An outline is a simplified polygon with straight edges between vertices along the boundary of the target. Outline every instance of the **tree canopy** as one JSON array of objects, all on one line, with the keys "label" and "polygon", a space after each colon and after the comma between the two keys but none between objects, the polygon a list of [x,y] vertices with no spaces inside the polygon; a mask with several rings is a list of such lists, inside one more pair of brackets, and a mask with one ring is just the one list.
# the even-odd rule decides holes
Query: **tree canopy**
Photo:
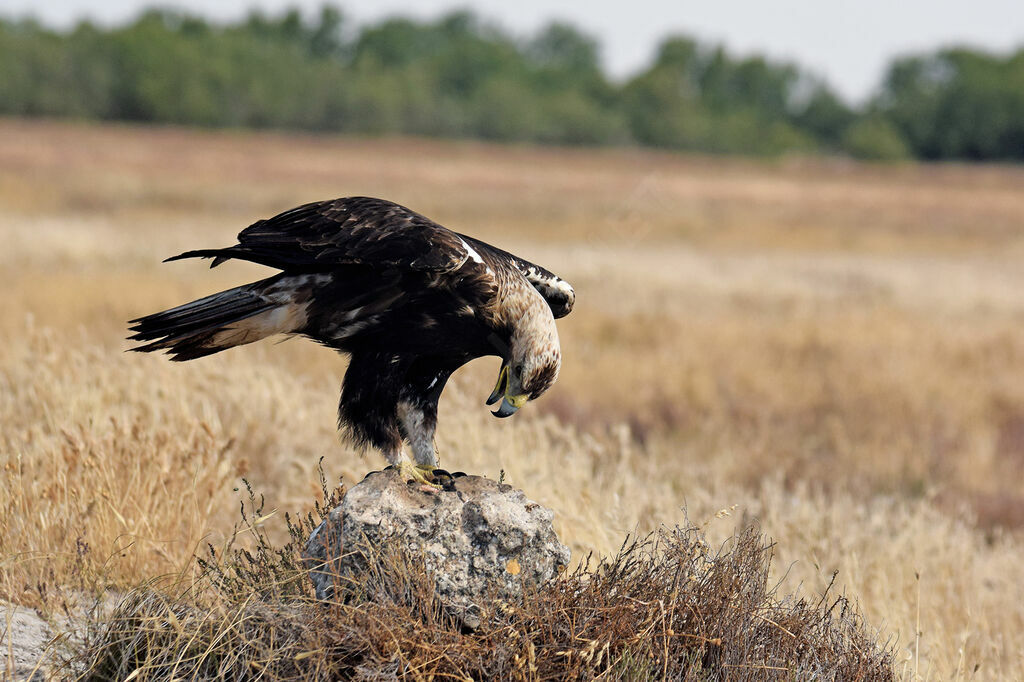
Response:
[{"label": "tree canopy", "polygon": [[1004,57],[966,49],[949,49],[893,61],[875,98],[862,108],[849,107],[825,82],[799,66],[755,56],[740,57],[685,36],[669,36],[657,47],[650,65],[625,82],[614,82],[602,71],[598,41],[567,23],[554,22],[531,36],[516,37],[472,13],[460,10],[429,22],[397,17],[357,29],[338,8],[327,4],[311,19],[294,8],[272,17],[255,10],[239,22],[220,24],[175,10],[149,9],[125,25],[104,29],[85,20],[65,31],[55,31],[32,20],[0,20],[0,115],[84,118],[223,127],[266,127],[373,134],[407,134],[580,145],[635,144],[694,151],[772,155],[789,152],[823,152],[889,160],[906,158],[1024,160],[1024,49]]}]

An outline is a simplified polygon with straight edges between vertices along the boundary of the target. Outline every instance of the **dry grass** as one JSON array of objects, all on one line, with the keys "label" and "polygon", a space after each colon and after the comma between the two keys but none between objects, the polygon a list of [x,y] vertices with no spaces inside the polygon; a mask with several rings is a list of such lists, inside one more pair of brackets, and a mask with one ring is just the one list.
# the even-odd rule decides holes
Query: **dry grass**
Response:
[{"label": "dry grass", "polygon": [[306,200],[352,194],[384,195],[548,265],[575,283],[580,305],[560,326],[566,363],[557,389],[512,421],[496,422],[480,406],[495,368],[484,360],[460,373],[442,401],[439,441],[444,465],[508,479],[557,512],[558,530],[579,558],[589,551],[612,557],[626,534],[682,522],[684,506],[714,544],[754,517],[776,544],[772,582],[785,575],[780,591],[816,598],[838,569],[837,589],[858,600],[868,622],[896,635],[897,672],[901,679],[1024,679],[1024,382],[1024,171],[997,167],[877,167],[828,162],[754,163],[625,151],[570,151],[401,140],[381,141],[6,122],[0,123],[0,256],[5,286],[0,329],[0,451],[5,483],[0,492],[0,593],[13,601],[44,606],[60,587],[123,590],[151,577],[188,571],[196,548],[229,532],[237,510],[239,477],[245,474],[279,510],[305,511],[317,493],[315,463],[323,455],[329,476],[355,480],[375,465],[338,443],[332,426],[343,360],[309,343],[263,344],[184,365],[123,353],[124,320],[257,276],[260,270],[239,265],[208,271],[195,264],[158,265],[160,258],[196,246],[225,244],[250,220]]},{"label": "dry grass", "polygon": [[90,622],[80,651],[66,662],[66,670],[85,679],[246,679],[254,675],[273,680],[395,679],[524,680],[779,680],[806,679],[887,682],[895,679],[889,650],[877,644],[846,599],[825,594],[815,603],[793,598],[779,599],[768,583],[771,549],[753,527],[730,539],[728,545],[714,552],[697,528],[661,530],[644,539],[627,539],[615,556],[580,568],[514,602],[484,602],[479,624],[469,630],[436,596],[434,582],[415,553],[388,543],[372,549],[371,571],[357,586],[339,579],[331,603],[317,603],[298,557],[307,536],[332,506],[318,507],[316,517],[289,523],[290,541],[277,548],[261,525],[264,504],[252,499],[239,531],[254,539],[249,550],[225,549],[199,560],[202,572],[190,585],[146,586],[130,593],[102,623]]}]

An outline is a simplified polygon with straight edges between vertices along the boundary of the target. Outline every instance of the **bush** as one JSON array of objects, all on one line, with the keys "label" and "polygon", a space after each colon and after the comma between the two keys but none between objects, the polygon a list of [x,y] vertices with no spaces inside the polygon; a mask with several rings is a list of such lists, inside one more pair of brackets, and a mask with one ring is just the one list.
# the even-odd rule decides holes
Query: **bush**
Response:
[{"label": "bush", "polygon": [[240,532],[255,537],[253,548],[211,552],[198,582],[161,589],[145,586],[127,595],[107,622],[92,623],[81,650],[65,664],[84,679],[248,678],[309,680],[418,678],[589,680],[601,675],[618,680],[686,679],[691,680],[894,680],[890,650],[877,642],[847,599],[824,594],[815,602],[777,595],[767,582],[772,549],[755,528],[746,529],[718,551],[711,550],[698,527],[665,529],[643,539],[627,539],[614,559],[585,563],[573,573],[526,596],[521,603],[497,603],[483,612],[479,628],[468,630],[438,602],[421,560],[383,547],[378,572],[353,596],[327,604],[315,602],[297,554],[306,536],[339,498],[336,493],[316,514],[289,525],[292,541],[282,548],[272,547],[262,527],[262,504],[253,501]]}]

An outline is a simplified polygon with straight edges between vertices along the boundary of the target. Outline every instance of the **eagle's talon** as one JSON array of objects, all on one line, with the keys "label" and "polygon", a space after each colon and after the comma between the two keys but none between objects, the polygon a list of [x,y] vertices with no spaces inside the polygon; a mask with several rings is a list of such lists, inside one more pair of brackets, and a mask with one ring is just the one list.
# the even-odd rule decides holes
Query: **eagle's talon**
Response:
[{"label": "eagle's talon", "polygon": [[414,482],[422,486],[426,486],[438,490],[442,490],[443,486],[435,481],[434,474],[434,467],[429,465],[415,465],[404,459],[398,466],[400,474],[408,481]]},{"label": "eagle's talon", "polygon": [[444,490],[449,491],[455,491],[454,484],[457,476],[446,470],[438,468],[432,471],[436,481],[437,479],[442,485]]}]

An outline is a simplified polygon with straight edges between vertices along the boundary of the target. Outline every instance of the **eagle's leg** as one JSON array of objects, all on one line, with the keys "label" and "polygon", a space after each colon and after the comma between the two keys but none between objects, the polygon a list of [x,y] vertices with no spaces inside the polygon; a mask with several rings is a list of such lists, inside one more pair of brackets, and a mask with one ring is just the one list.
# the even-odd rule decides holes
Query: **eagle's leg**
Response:
[{"label": "eagle's leg", "polygon": [[355,445],[372,446],[381,452],[391,468],[397,469],[404,478],[439,488],[431,479],[435,464],[422,467],[413,465],[402,455],[403,441],[410,432],[419,432],[412,419],[407,426],[402,419],[404,398],[400,397],[409,390],[402,376],[395,377],[396,356],[365,354],[353,354],[346,373],[339,405],[339,427],[347,428]]},{"label": "eagle's leg", "polygon": [[420,401],[411,401],[403,400],[397,404],[397,414],[399,418],[400,430],[405,440],[409,442],[417,467],[425,471],[432,472],[438,465],[438,461],[434,441],[434,435],[436,427],[436,404],[425,404]]},{"label": "eagle's leg", "polygon": [[434,439],[437,423],[437,408],[441,393],[451,373],[450,366],[432,359],[419,359],[407,372],[396,409],[401,435],[409,443],[416,465],[426,471],[432,471],[439,466]]},{"label": "eagle's leg", "polygon": [[403,477],[440,489],[433,472],[437,466],[433,437],[436,418],[431,418],[430,410],[424,410],[422,405],[417,401],[400,400],[396,407],[399,431],[403,439],[409,442],[413,454],[414,464],[403,458],[398,466]]}]

